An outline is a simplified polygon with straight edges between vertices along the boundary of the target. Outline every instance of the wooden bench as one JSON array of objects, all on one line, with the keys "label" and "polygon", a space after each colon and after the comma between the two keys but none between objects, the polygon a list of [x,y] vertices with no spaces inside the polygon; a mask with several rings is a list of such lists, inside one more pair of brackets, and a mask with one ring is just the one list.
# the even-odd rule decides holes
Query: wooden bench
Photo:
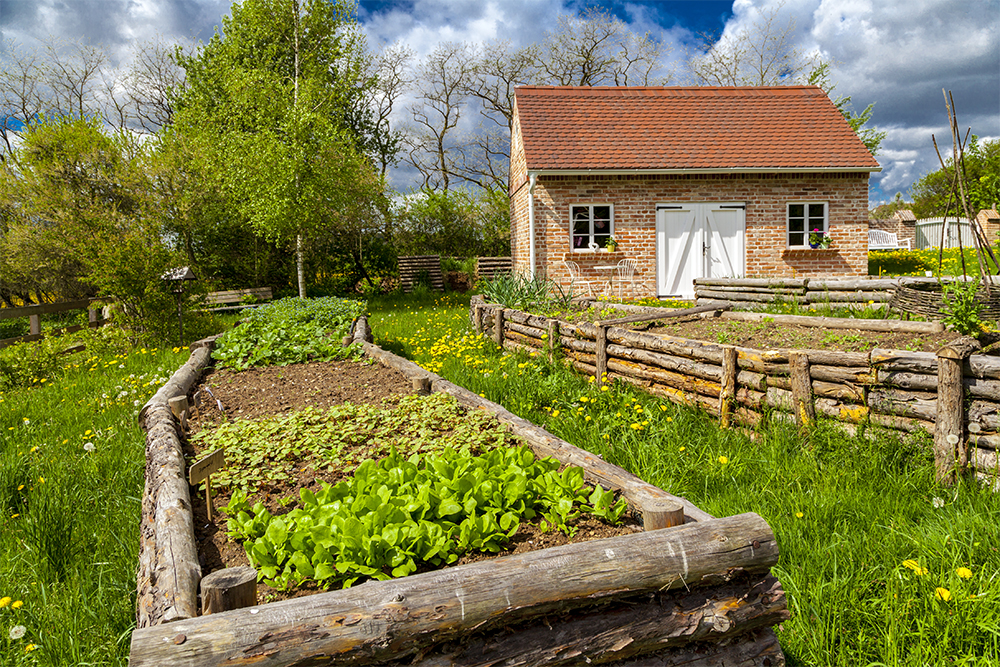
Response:
[{"label": "wooden bench", "polygon": [[868,250],[887,250],[902,249],[911,250],[911,240],[907,239],[901,242],[896,233],[875,229],[869,229],[868,234]]},{"label": "wooden bench", "polygon": [[208,311],[217,312],[253,307],[258,304],[246,303],[242,301],[248,297],[254,297],[261,301],[268,301],[273,298],[272,289],[268,287],[221,291],[208,293],[205,298],[205,303]]}]

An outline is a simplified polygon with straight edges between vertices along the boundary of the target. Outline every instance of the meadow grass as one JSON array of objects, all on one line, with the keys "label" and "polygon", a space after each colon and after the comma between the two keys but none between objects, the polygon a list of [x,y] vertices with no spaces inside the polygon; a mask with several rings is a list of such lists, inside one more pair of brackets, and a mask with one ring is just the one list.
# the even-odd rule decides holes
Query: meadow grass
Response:
[{"label": "meadow grass", "polygon": [[29,386],[0,392],[0,665],[125,665],[135,616],[135,574],[138,555],[140,507],[144,475],[144,436],[135,419],[139,408],[187,357],[186,348],[136,348],[118,353],[106,351],[99,355],[86,351],[65,357],[58,371],[33,379]]},{"label": "meadow grass", "polygon": [[935,483],[929,436],[901,436],[872,428],[864,437],[850,437],[830,423],[822,423],[807,439],[783,422],[768,422],[754,433],[721,429],[706,413],[678,406],[627,386],[598,384],[536,356],[500,353],[489,339],[469,332],[467,298],[446,295],[370,303],[372,327],[378,344],[396,351],[538,424],[572,443],[600,455],[719,517],[753,511],[761,515],[775,532],[782,555],[773,572],[782,582],[793,617],[777,630],[790,665],[1000,665],[1000,498],[971,481],[947,489]]}]

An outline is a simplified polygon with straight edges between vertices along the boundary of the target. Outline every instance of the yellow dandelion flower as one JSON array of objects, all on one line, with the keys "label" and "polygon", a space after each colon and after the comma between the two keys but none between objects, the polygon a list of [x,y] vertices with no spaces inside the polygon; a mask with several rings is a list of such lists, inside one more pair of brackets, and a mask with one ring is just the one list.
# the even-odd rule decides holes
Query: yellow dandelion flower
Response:
[{"label": "yellow dandelion flower", "polygon": [[949,590],[940,586],[935,589],[935,599],[946,602],[950,600],[952,596]]},{"label": "yellow dandelion flower", "polygon": [[36,650],[37,646],[34,644],[28,644],[25,648],[25,652],[28,653],[32,652],[32,651]]},{"label": "yellow dandelion flower", "polygon": [[682,452],[686,450],[686,448],[685,446],[681,446],[679,449],[680,452]]},{"label": "yellow dandelion flower", "polygon": [[912,559],[907,559],[902,562],[903,566],[914,571],[918,575],[922,576],[927,574],[928,570],[925,568],[920,566],[918,562]]},{"label": "yellow dandelion flower", "polygon": [[12,600],[12,598],[6,596],[1,598],[0,599],[0,608],[3,608],[10,604]]},{"label": "yellow dandelion flower", "polygon": [[956,575],[963,579],[967,579],[971,578],[973,573],[970,569],[964,567],[960,567],[956,569]]},{"label": "yellow dandelion flower", "polygon": [[557,418],[560,413],[560,411],[559,410],[555,410],[552,412],[552,416]]},{"label": "yellow dandelion flower", "polygon": [[728,457],[724,456],[719,456],[718,458],[718,462],[723,465],[728,464],[729,460]]},{"label": "yellow dandelion flower", "polygon": [[19,600],[18,600],[11,603],[11,608],[14,609],[20,609],[23,605],[23,601]]},{"label": "yellow dandelion flower", "polygon": [[800,511],[795,513],[796,518],[802,518],[804,517],[804,513]]}]

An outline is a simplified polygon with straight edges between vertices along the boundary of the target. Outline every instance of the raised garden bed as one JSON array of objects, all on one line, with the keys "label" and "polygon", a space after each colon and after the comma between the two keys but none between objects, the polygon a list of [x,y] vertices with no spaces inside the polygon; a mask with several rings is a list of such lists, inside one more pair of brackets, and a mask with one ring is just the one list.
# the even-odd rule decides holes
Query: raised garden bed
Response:
[{"label": "raised garden bed", "polygon": [[[902,432],[932,433],[939,480],[948,481],[955,473],[972,469],[982,481],[1000,485],[1000,359],[981,353],[979,341],[940,331],[940,324],[778,316],[748,313],[728,314],[738,326],[751,327],[781,318],[781,328],[796,321],[813,331],[812,336],[844,335],[841,326],[869,326],[852,334],[864,338],[860,351],[814,348],[755,348],[714,341],[709,334],[696,338],[676,336],[649,322],[671,319],[668,311],[658,309],[623,320],[569,321],[512,310],[473,298],[470,315],[474,328],[489,334],[499,345],[566,359],[575,369],[595,377],[631,383],[675,402],[699,407],[718,416],[722,423],[755,426],[764,418],[788,420],[810,429],[818,416],[832,419],[852,431],[872,425]],[[930,345],[936,352],[877,347],[886,337],[905,333],[910,348]],[[705,305],[698,318],[726,317],[723,307]],[[690,321],[691,330],[706,332],[706,321]]]},{"label": "raised garden bed", "polygon": [[372,664],[403,660],[416,664],[485,664],[508,661],[524,664],[578,664],[627,660],[632,664],[717,664],[784,664],[770,626],[788,617],[779,583],[767,573],[777,559],[777,545],[767,524],[754,514],[717,519],[528,423],[465,390],[373,346],[364,345],[367,354],[404,374],[413,389],[451,394],[465,409],[489,411],[529,444],[538,456],[554,456],[564,465],[581,465],[588,481],[618,490],[642,519],[648,530],[474,562],[386,581],[371,581],[355,587],[198,617],[196,588],[200,568],[181,544],[187,526],[193,546],[193,518],[183,474],[178,421],[169,410],[169,398],[187,394],[207,362],[207,353],[197,352],[143,411],[143,419],[150,435],[139,593],[138,628],[133,635],[130,665],[291,664]]}]

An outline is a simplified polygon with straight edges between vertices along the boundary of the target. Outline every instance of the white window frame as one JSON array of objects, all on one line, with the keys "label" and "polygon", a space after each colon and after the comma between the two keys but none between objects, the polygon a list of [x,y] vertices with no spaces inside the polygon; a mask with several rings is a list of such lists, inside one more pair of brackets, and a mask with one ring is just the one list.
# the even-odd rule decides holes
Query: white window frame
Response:
[{"label": "white window frame", "polygon": [[[570,237],[569,241],[572,252],[591,252],[589,244],[594,241],[595,232],[594,227],[594,209],[598,207],[608,207],[609,211],[609,228],[608,237],[614,236],[615,217],[614,204],[607,202],[598,202],[596,203],[575,203],[570,205],[569,210],[569,229]],[[575,210],[587,207],[589,219],[589,231],[587,241],[583,247],[574,247],[575,230],[574,217]],[[600,246],[601,250],[605,246]]]},{"label": "white window frame", "polygon": [[[829,202],[820,200],[804,200],[802,201],[788,201],[786,207],[786,244],[789,249],[810,248],[809,237],[815,227],[813,222],[818,217],[809,214],[809,207],[813,205],[823,205],[822,226],[819,231],[824,234],[829,234]],[[803,232],[792,231],[792,206],[803,205]],[[792,234],[799,234],[800,232],[803,236],[801,244],[792,244]]]}]

